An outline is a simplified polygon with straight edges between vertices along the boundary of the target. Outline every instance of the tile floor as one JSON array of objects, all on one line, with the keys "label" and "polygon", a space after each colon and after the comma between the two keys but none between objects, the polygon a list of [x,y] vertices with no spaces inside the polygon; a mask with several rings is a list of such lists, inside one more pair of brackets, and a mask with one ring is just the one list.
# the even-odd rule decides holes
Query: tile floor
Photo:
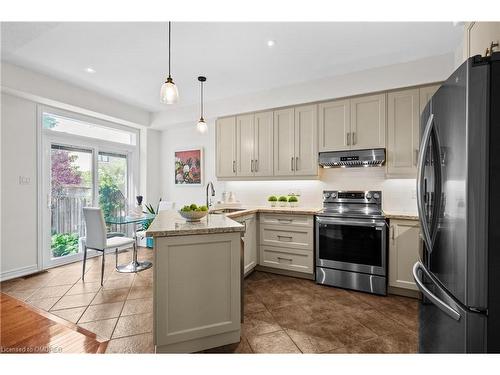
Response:
[{"label": "tile floor", "polygon": [[[101,257],[88,259],[84,283],[81,279],[82,263],[78,262],[55,268],[33,276],[6,281],[0,284],[1,291],[76,324],[96,334],[99,338],[109,340],[106,352],[113,353],[154,353],[152,330],[153,323],[152,312],[152,268],[137,274],[122,274],[115,271],[115,259],[113,254],[106,257],[104,285],[100,285]],[[142,247],[139,251],[139,259],[152,259],[153,255],[151,250]],[[119,264],[130,262],[131,252],[119,253]]]},{"label": "tile floor", "polygon": [[[209,353],[411,353],[417,352],[418,310],[418,300],[396,296],[384,297],[318,285],[311,281],[261,272],[255,272],[245,279],[245,321],[242,326],[242,338],[240,343],[205,351]],[[136,274],[120,274],[114,270],[114,256],[107,256],[104,286],[100,287],[100,257],[88,260],[85,282],[81,281],[81,262],[55,268],[35,276],[10,280],[0,285],[3,292],[79,325],[95,333],[101,338],[110,340],[107,349],[108,353],[154,353],[152,334],[152,269]],[[139,259],[152,259],[152,251],[144,248],[139,251]],[[129,262],[130,252],[120,254],[119,263]]]}]

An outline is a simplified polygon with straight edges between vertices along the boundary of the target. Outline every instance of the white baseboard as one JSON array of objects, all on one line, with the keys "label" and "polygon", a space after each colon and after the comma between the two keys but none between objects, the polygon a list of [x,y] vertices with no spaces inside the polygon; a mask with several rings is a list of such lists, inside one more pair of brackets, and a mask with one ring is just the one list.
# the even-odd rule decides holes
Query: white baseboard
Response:
[{"label": "white baseboard", "polygon": [[28,266],[15,269],[7,271],[0,273],[0,282],[15,278],[24,276],[38,272],[39,272],[38,266],[36,264],[34,265]]}]

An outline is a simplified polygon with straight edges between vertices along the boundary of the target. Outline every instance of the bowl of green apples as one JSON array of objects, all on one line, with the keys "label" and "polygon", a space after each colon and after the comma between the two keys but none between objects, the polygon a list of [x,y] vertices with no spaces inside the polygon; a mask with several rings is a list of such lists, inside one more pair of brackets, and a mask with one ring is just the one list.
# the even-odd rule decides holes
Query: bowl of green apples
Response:
[{"label": "bowl of green apples", "polygon": [[186,221],[191,222],[195,222],[199,221],[208,214],[208,210],[207,206],[203,205],[204,206],[197,206],[197,205],[193,203],[193,204],[183,206],[178,212]]}]

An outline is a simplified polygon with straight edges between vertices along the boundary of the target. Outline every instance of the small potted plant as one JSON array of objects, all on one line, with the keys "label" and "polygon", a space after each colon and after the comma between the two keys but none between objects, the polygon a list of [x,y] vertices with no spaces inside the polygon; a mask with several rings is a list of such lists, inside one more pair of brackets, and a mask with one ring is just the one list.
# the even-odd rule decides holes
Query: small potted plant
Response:
[{"label": "small potted plant", "polygon": [[298,199],[297,197],[292,195],[293,196],[289,196],[288,201],[289,204],[291,208],[296,207],[298,206]]},{"label": "small potted plant", "polygon": [[278,199],[279,202],[281,207],[286,207],[288,200],[286,196],[280,196]]},{"label": "small potted plant", "polygon": [[272,195],[267,198],[269,199],[267,199],[270,204],[271,207],[275,207],[278,200],[278,198],[276,196]]}]

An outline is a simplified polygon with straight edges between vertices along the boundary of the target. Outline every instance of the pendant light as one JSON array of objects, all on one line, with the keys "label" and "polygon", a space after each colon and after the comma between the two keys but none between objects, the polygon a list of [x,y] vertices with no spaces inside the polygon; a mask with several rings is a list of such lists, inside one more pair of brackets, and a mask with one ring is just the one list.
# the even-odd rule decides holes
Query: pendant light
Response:
[{"label": "pendant light", "polygon": [[207,125],[203,117],[203,84],[206,80],[206,77],[202,76],[198,76],[198,81],[200,81],[201,91],[200,99],[201,105],[200,104],[201,109],[201,113],[200,118],[197,124],[197,130],[201,133],[206,133],[208,129]]},{"label": "pendant light", "polygon": [[169,20],[168,27],[168,44],[169,48],[168,65],[169,73],[168,77],[161,87],[160,95],[160,99],[162,103],[169,104],[173,104],[177,102],[179,95],[178,90],[176,86],[171,77],[171,23]]}]

